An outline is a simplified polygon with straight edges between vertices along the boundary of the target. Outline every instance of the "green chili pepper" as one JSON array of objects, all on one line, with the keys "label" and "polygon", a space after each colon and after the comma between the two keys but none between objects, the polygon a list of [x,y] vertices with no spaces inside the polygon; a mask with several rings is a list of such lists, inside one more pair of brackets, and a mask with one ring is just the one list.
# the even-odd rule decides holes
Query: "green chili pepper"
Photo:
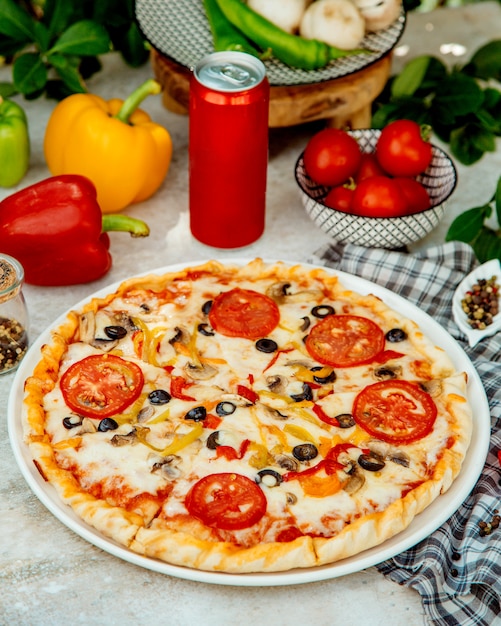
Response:
[{"label": "green chili pepper", "polygon": [[242,32],[235,28],[231,22],[224,16],[216,0],[203,0],[205,10],[213,38],[214,48],[217,51],[233,50],[248,53],[258,57],[261,57],[261,52],[244,36]]},{"label": "green chili pepper", "polygon": [[332,60],[346,56],[369,52],[365,50],[342,50],[317,40],[304,38],[286,32],[243,3],[239,0],[216,0],[221,11],[229,22],[255,44],[264,50],[270,49],[275,57],[291,67],[312,70],[324,67]]},{"label": "green chili pepper", "polygon": [[8,100],[3,100],[0,96],[0,187],[11,187],[20,182],[28,170],[30,154],[30,148],[27,119],[24,111],[20,105]]}]

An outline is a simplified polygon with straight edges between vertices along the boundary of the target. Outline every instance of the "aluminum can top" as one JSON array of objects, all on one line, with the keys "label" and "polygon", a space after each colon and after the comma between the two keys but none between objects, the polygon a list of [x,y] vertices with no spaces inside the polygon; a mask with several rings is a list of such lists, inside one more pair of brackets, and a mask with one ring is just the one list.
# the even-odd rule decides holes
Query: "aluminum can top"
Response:
[{"label": "aluminum can top", "polygon": [[259,85],[265,77],[266,73],[264,64],[257,58],[249,54],[235,51],[222,51],[210,54],[199,61],[194,69],[194,75],[201,84],[216,91],[235,93],[251,89]]}]

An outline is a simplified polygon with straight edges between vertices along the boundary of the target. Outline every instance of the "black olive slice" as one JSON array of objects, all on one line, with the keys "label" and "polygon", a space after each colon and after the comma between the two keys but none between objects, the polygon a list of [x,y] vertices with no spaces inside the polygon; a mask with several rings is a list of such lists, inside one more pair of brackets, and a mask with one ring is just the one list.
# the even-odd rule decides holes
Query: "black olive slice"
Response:
[{"label": "black olive slice", "polygon": [[397,378],[398,375],[396,371],[390,367],[381,366],[374,371],[374,377],[379,380],[389,380]]},{"label": "black olive slice", "polygon": [[[326,376],[313,376],[314,381],[319,384],[327,384],[336,380],[337,376],[334,370],[333,370]],[[320,366],[316,366],[311,368],[311,371],[314,372],[323,370],[324,368]]]},{"label": "black olive slice", "polygon": [[205,323],[202,323],[198,325],[198,332],[205,336],[214,336],[215,334],[210,325]]},{"label": "black olive slice", "polygon": [[314,444],[308,443],[304,443],[298,445],[293,448],[292,453],[295,458],[300,461],[306,461],[314,459],[318,454],[318,450]]},{"label": "black olive slice", "polygon": [[330,305],[319,305],[312,308],[311,312],[313,316],[322,319],[328,316],[329,315],[335,314],[335,312],[334,308]]},{"label": "black olive slice", "polygon": [[227,401],[223,401],[218,403],[215,410],[216,410],[217,415],[221,416],[225,416],[230,415],[235,412],[236,408],[237,408],[236,405],[231,402]]},{"label": "black olive slice", "polygon": [[204,315],[208,315],[212,307],[213,301],[214,300],[208,300],[202,305],[202,309],[201,309]]},{"label": "black olive slice", "polygon": [[220,445],[219,442],[219,431],[213,431],[209,436],[206,441],[206,445],[208,449],[214,450]]},{"label": "black olive slice", "polygon": [[117,429],[119,425],[118,424],[114,419],[110,418],[103,418],[99,423],[97,431],[104,432]]},{"label": "black olive slice", "polygon": [[124,338],[127,334],[127,330],[123,326],[115,325],[105,326],[104,331],[107,337],[112,340],[118,340]]},{"label": "black olive slice", "polygon": [[255,482],[258,484],[262,483],[269,487],[274,487],[279,485],[282,481],[282,477],[279,473],[274,470],[270,469],[266,469],[259,471],[256,477]]},{"label": "black olive slice", "polygon": [[186,413],[184,417],[185,420],[191,420],[196,422],[205,420],[207,415],[207,409],[203,406],[199,406],[193,408]]},{"label": "black olive slice", "polygon": [[298,394],[291,394],[290,397],[296,402],[300,402],[304,400],[309,401],[313,400],[313,395],[311,387],[306,383],[303,383],[302,393]]},{"label": "black olive slice", "polygon": [[334,418],[338,421],[340,429],[341,428],[349,428],[355,425],[355,421],[352,415],[348,413],[344,413],[346,414],[339,414]]},{"label": "black olive slice", "polygon": [[162,405],[168,403],[171,399],[171,395],[166,391],[162,389],[157,389],[149,393],[148,398],[151,404],[158,405]]},{"label": "black olive slice", "polygon": [[393,328],[387,332],[385,336],[388,341],[392,343],[397,343],[403,341],[407,339],[407,335],[405,331],[403,329],[397,328]]},{"label": "black olive slice", "polygon": [[368,471],[379,471],[384,468],[385,464],[384,460],[378,455],[374,453],[368,454],[361,454],[358,459],[358,462],[362,468]]},{"label": "black olive slice", "polygon": [[64,428],[68,429],[69,430],[78,426],[81,426],[83,422],[83,418],[77,415],[73,416],[65,417],[62,421]]},{"label": "black olive slice", "polygon": [[256,349],[264,353],[271,353],[275,352],[278,348],[278,344],[274,340],[267,338],[260,338],[255,344]]}]

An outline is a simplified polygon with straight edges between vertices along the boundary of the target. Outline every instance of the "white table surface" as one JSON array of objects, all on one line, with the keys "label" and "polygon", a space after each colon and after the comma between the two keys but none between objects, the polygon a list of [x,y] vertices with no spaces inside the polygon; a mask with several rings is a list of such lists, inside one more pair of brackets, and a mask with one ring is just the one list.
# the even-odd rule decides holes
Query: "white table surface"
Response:
[{"label": "white table surface", "polygon": [[[87,543],[55,518],[38,500],[22,477],[9,444],[7,429],[7,404],[14,373],[0,376],[0,624],[39,625],[79,624],[92,625],[199,625],[313,623],[317,626],[344,624],[379,626],[420,626],[427,624],[418,594],[384,579],[374,568],[331,580],[298,585],[260,588],[212,585],[168,576],[130,564]],[[24,287],[30,315],[30,332],[32,340],[72,305],[103,286],[140,272],[175,263],[213,258],[252,257],[259,256],[294,261],[305,261],[328,239],[309,220],[302,207],[293,174],[294,162],[310,136],[321,127],[316,124],[271,131],[266,231],[259,241],[245,249],[220,251],[205,246],[192,239],[188,226],[187,118],[165,111],[158,96],[145,101],[143,108],[169,129],[175,146],[171,167],[163,186],[151,199],[124,212],[143,219],[151,226],[151,236],[145,240],[131,240],[127,234],[111,233],[114,266],[105,278],[90,284],[58,288]],[[394,58],[394,71],[398,71],[409,58],[422,54],[441,55],[440,44],[457,43],[466,47],[463,56],[444,55],[446,63],[462,63],[482,44],[499,37],[501,30],[501,5],[494,1],[458,9],[442,9],[429,14],[411,14]],[[441,226],[419,246],[441,243],[454,216],[489,200],[501,171],[501,150],[468,168],[457,164],[459,182]],[[132,71],[117,56],[104,57],[104,69],[89,81],[90,90],[104,97],[124,97],[153,73],[149,65]],[[42,152],[44,129],[55,102],[40,99],[30,102],[19,100],[28,114],[32,147],[31,168],[18,189],[49,176]],[[0,80],[10,80],[10,69],[0,67]],[[0,199],[15,191],[0,189]]]}]

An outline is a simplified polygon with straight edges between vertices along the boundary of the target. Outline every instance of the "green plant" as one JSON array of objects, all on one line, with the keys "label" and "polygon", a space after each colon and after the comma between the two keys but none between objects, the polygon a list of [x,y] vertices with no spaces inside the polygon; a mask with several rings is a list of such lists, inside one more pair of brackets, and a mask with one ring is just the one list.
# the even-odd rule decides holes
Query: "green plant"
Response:
[{"label": "green plant", "polygon": [[493,40],[477,50],[467,64],[449,69],[436,57],[424,55],[409,61],[400,74],[392,77],[375,105],[372,125],[380,129],[393,120],[405,118],[430,126],[439,138],[450,145],[451,154],[462,164],[470,165],[480,160],[484,153],[496,151],[496,137],[501,136],[501,90],[492,83],[501,80],[501,40]]},{"label": "green plant", "polygon": [[[461,241],[471,245],[478,260],[482,263],[494,258],[501,259],[501,234],[500,230],[501,222],[501,176],[498,180],[496,190],[489,201],[484,205],[467,210],[457,217],[452,223],[446,235],[446,241]],[[494,229],[486,225],[486,222],[492,215],[494,209],[497,220],[498,228]]]},{"label": "green plant", "polygon": [[98,56],[114,50],[119,51],[126,63],[134,67],[144,64],[148,57],[148,49],[134,19],[134,0],[40,0],[36,3],[11,0],[0,0],[0,53],[12,66],[12,83],[0,83],[0,95],[8,96],[21,92],[27,99],[34,99],[44,94],[60,99],[71,93],[86,92],[85,79],[102,68]]}]

